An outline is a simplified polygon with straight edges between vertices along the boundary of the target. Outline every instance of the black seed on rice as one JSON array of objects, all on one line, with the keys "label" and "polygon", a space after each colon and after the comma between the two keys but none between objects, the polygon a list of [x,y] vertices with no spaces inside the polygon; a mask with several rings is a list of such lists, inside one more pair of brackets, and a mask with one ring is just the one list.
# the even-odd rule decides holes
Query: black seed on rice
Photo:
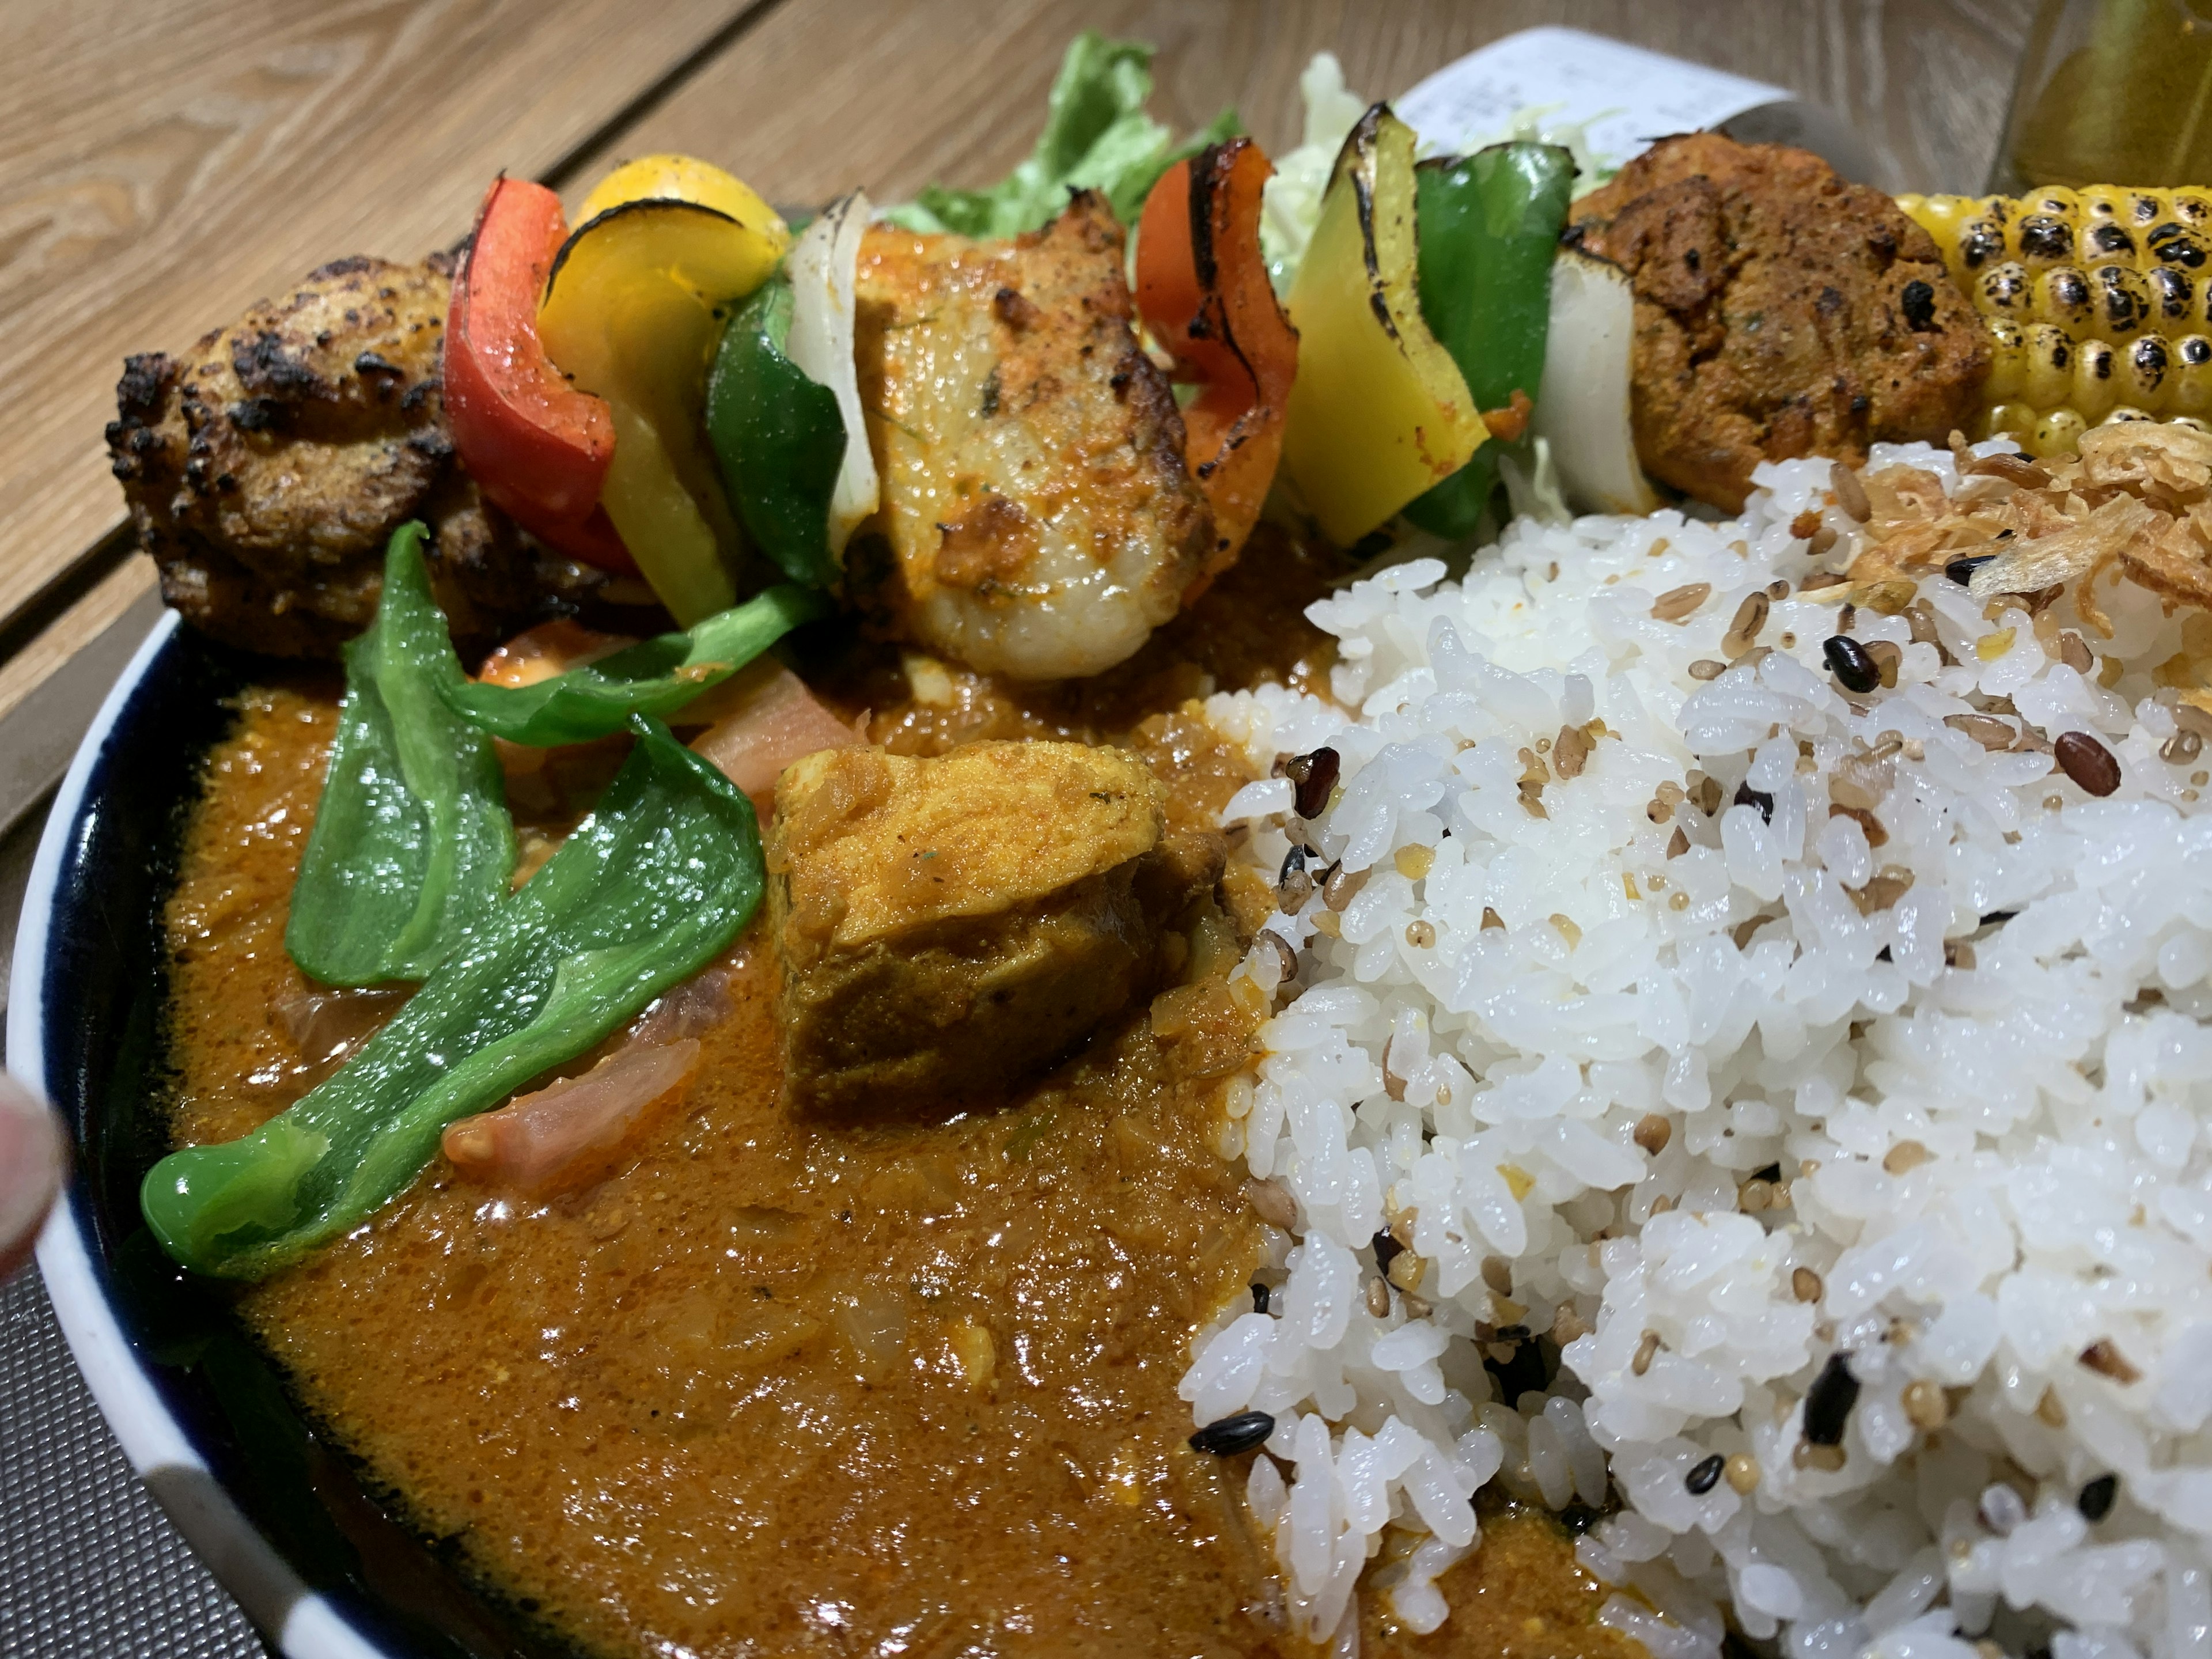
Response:
[{"label": "black seed on rice", "polygon": [[1860,1393],[1860,1384],[1850,1371],[1845,1353],[1833,1352],[1805,1398],[1803,1431],[1806,1440],[1814,1446],[1836,1446],[1841,1444],[1848,1419]]},{"label": "black seed on rice", "polygon": [[1822,647],[1826,661],[1838,681],[1848,690],[1862,694],[1872,692],[1881,683],[1880,669],[1862,645],[1844,634],[1832,635]]},{"label": "black seed on rice", "polygon": [[1982,915],[1979,919],[1979,927],[1991,927],[2008,921],[2015,917],[2017,911],[1998,910]]},{"label": "black seed on rice", "polygon": [[1259,1411],[1248,1411],[1229,1416],[1206,1425],[1190,1436],[1188,1443],[1195,1450],[1224,1457],[1247,1451],[1263,1443],[1273,1432],[1276,1421],[1271,1414]]},{"label": "black seed on rice", "polygon": [[1578,1537],[1586,1533],[1602,1518],[1599,1511],[1577,1499],[1558,1513],[1557,1521],[1571,1535]]},{"label": "black seed on rice", "polygon": [[1996,556],[1990,555],[1956,558],[1948,562],[1945,568],[1945,574],[1948,580],[1960,586],[1966,586],[1970,582],[1974,573]]},{"label": "black seed on rice", "polygon": [[1685,1478],[1686,1489],[1693,1496],[1702,1496],[1712,1490],[1721,1479],[1725,1469],[1727,1459],[1723,1454],[1715,1453],[1691,1468]]},{"label": "black seed on rice", "polygon": [[1340,769],[1340,757],[1334,748],[1324,746],[1294,758],[1285,767],[1285,774],[1296,786],[1295,807],[1298,817],[1310,820],[1319,817],[1326,809],[1337,783]]},{"label": "black seed on rice", "polygon": [[1373,1236],[1371,1243],[1378,1270],[1387,1276],[1392,1261],[1406,1248],[1386,1229],[1376,1231]]},{"label": "black seed on rice", "polygon": [[1269,1312],[1271,1294],[1269,1287],[1266,1284],[1255,1280],[1249,1285],[1255,1313],[1265,1315]]},{"label": "black seed on rice", "polygon": [[2116,1474],[2107,1474],[2089,1481],[2082,1486],[2077,1498],[2077,1509],[2085,1519],[2094,1523],[2103,1520],[2111,1511],[2116,1500],[2119,1480]]},{"label": "black seed on rice", "polygon": [[1752,805],[1759,811],[1764,821],[1771,824],[1773,814],[1774,799],[1771,793],[1753,789],[1747,782],[1739,785],[1732,803],[1740,805]]}]

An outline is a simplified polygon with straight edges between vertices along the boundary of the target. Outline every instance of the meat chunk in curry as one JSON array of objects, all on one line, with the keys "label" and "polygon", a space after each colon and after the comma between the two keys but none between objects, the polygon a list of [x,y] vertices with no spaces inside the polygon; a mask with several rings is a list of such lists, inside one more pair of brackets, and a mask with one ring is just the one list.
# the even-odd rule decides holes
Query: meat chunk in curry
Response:
[{"label": "meat chunk in curry", "polygon": [[178,358],[157,352],[130,357],[118,389],[118,415],[106,436],[143,547],[158,563],[166,601],[202,631],[234,646],[280,657],[329,657],[374,616],[386,542],[396,527],[418,517],[434,532],[428,554],[434,592],[459,636],[488,643],[589,590],[599,579],[580,567],[541,556],[480,495],[457,462],[442,410],[440,362],[452,280],[441,260],[409,266],[357,257],[320,267],[283,302],[262,302]]},{"label": "meat chunk in curry", "polygon": [[1133,655],[1153,628],[1173,616],[1214,542],[1212,513],[1185,465],[1183,425],[1167,381],[1135,342],[1121,230],[1101,197],[1084,191],[1050,227],[1004,243],[872,228],[858,269],[857,356],[870,436],[884,480],[883,536],[848,554],[855,592],[889,631],[987,671],[1038,680],[1093,674]]},{"label": "meat chunk in curry", "polygon": [[1664,138],[1577,204],[1570,238],[1627,270],[1636,295],[1632,419],[1638,458],[1654,478],[1734,513],[1741,510],[1759,461],[1822,454],[1860,465],[1872,441],[1942,441],[1950,430],[1971,425],[1990,363],[1985,337],[1966,296],[1952,283],[1935,242],[1881,191],[1844,182],[1818,155],[1778,144],[1744,145],[1715,133]]},{"label": "meat chunk in curry", "polygon": [[874,750],[823,750],[792,765],[779,780],[769,852],[771,926],[781,961],[788,1096],[799,1106],[840,1111],[992,1092],[1026,1079],[1148,988],[1161,930],[1220,876],[1223,847],[1212,836],[1164,836],[1166,790],[1141,760],[1120,750],[1066,742],[982,742],[934,759],[896,756]]}]

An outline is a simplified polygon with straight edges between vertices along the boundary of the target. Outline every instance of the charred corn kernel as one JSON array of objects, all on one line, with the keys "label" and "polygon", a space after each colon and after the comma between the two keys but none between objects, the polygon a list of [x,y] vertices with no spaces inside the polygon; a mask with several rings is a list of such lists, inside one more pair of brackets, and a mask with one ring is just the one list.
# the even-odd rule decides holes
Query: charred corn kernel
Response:
[{"label": "charred corn kernel", "polygon": [[2101,419],[2117,400],[2118,393],[2115,382],[2118,369],[2118,357],[2113,347],[2102,340],[2089,338],[2080,341],[2075,349],[2070,404],[2091,422]]},{"label": "charred corn kernel", "polygon": [[2166,385],[2172,361],[2166,342],[2154,333],[2137,339],[2125,349],[2119,400],[2154,416],[2161,411],[2166,401]]},{"label": "charred corn kernel", "polygon": [[2172,332],[2186,328],[2195,318],[2197,298],[2191,276],[2176,268],[2160,265],[2143,273],[2149,295],[2148,326]]},{"label": "charred corn kernel", "polygon": [[2062,455],[2075,451],[2082,432],[2087,429],[2087,422],[2080,412],[2070,408],[2060,408],[2039,416],[2027,443],[2032,453],[2039,459]]},{"label": "charred corn kernel", "polygon": [[1960,230],[1955,249],[1947,248],[1947,260],[1956,259],[1959,263],[1953,275],[1963,283],[1970,276],[2003,261],[2005,243],[2002,219],[1978,214],[1966,221]]},{"label": "charred corn kernel", "polygon": [[2073,385],[2074,341],[2067,331],[2051,324],[2033,324],[2026,330],[2026,370],[2022,390],[2023,398],[2039,412],[2065,407]]},{"label": "charred corn kernel", "polygon": [[2094,328],[2101,337],[2116,343],[2137,335],[2151,319],[2153,309],[2150,284],[2140,271],[2117,264],[2106,264],[2087,275],[2094,316]]},{"label": "charred corn kernel", "polygon": [[2074,234],[2070,216],[2048,210],[2049,204],[2038,203],[2038,210],[2023,214],[2008,227],[2007,241],[2008,253],[2033,272],[2066,262],[2074,252]]},{"label": "charred corn kernel", "polygon": [[1976,198],[1957,196],[1937,196],[1916,198],[1923,204],[1921,211],[1911,215],[1928,231],[1949,262],[1960,245],[1966,228],[1980,217],[1980,204]]},{"label": "charred corn kernel", "polygon": [[1978,436],[2009,433],[2038,456],[2067,453],[2089,426],[2118,419],[2212,418],[2212,188],[2154,190],[2093,185],[2040,189],[2019,198],[1900,197],[1899,205],[1936,240],[1950,272],[1985,322],[1992,357]]},{"label": "charred corn kernel", "polygon": [[2133,263],[2138,252],[2136,240],[2125,227],[2109,217],[2085,219],[2077,228],[2075,240],[2075,260],[2083,269],[2092,269],[2113,262]]},{"label": "charred corn kernel", "polygon": [[2163,264],[2194,275],[2203,271],[2212,252],[2212,240],[2205,232],[2168,219],[2154,228],[2145,238],[2146,251]]},{"label": "charred corn kernel", "polygon": [[2058,326],[2078,337],[2090,324],[2093,314],[2091,279],[2081,270],[2070,265],[2061,265],[2045,271],[2035,283],[2032,312],[2037,321]]},{"label": "charred corn kernel", "polygon": [[2000,433],[2008,434],[2024,444],[2033,439],[2037,418],[2033,410],[2024,402],[2012,401],[1991,406],[1987,416],[1987,435],[1994,436]]},{"label": "charred corn kernel", "polygon": [[1978,309],[1990,316],[2011,318],[2023,322],[2032,319],[2034,287],[2027,270],[2018,262],[2008,260],[1985,269],[1968,291]]},{"label": "charred corn kernel", "polygon": [[2191,334],[2177,341],[2174,349],[2175,365],[2168,403],[2170,415],[2199,416],[2212,415],[2212,339],[2202,334]]},{"label": "charred corn kernel", "polygon": [[2130,192],[2122,188],[2111,185],[2094,185],[2082,187],[2076,193],[2085,222],[2104,222],[2125,224],[2128,219],[2124,209]]},{"label": "charred corn kernel", "polygon": [[2020,325],[2008,319],[1992,318],[1986,320],[1991,345],[1991,366],[1984,390],[1984,398],[1991,405],[2016,398],[2025,382],[2027,358],[2025,333]]}]

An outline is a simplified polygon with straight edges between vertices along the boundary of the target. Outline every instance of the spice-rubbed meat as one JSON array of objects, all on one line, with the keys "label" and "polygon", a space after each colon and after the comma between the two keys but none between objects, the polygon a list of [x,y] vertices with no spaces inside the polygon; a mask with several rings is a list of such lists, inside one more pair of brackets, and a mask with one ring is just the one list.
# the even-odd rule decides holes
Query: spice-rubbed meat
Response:
[{"label": "spice-rubbed meat", "polygon": [[451,276],[441,261],[406,266],[358,257],[320,267],[283,302],[263,302],[179,358],[154,353],[128,359],[106,440],[142,543],[160,567],[165,599],[198,629],[228,643],[273,655],[328,656],[374,617],[386,539],[398,525],[421,517],[434,531],[428,552],[433,586],[459,636],[480,640],[512,630],[597,583],[586,570],[538,554],[481,497],[457,463],[441,408],[440,364]]},{"label": "spice-rubbed meat", "polygon": [[901,757],[871,749],[826,750],[795,763],[781,775],[768,845],[771,928],[781,964],[788,1096],[799,1106],[841,1111],[924,1104],[1020,1084],[1150,988],[1160,934],[1221,875],[1224,842],[1213,833],[1165,833],[1166,790],[1140,758],[1113,749],[1043,741],[973,744],[938,759]]},{"label": "spice-rubbed meat", "polygon": [[1632,421],[1641,463],[1655,478],[1730,511],[1741,511],[1759,461],[1822,454],[1860,465],[1871,441],[1942,440],[1973,422],[1990,361],[1984,334],[1930,238],[1881,191],[1845,183],[1817,155],[1780,145],[1744,145],[1709,132],[1663,139],[1578,204],[1570,237],[1628,271],[1637,299]]},{"label": "spice-rubbed meat", "polygon": [[1101,197],[1083,191],[1052,226],[1005,243],[871,228],[858,267],[857,356],[863,401],[884,485],[883,538],[862,540],[848,556],[855,594],[887,630],[986,670],[1036,680],[1091,674],[1133,655],[1153,628],[1172,617],[1214,542],[1212,513],[1184,464],[1185,431],[1167,381],[1135,342],[1121,232]]}]

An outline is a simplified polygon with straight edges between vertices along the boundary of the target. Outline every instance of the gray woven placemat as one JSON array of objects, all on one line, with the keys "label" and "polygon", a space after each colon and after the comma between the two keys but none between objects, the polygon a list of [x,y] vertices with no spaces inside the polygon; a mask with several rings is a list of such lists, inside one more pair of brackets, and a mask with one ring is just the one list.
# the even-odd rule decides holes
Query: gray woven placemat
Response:
[{"label": "gray woven placemat", "polygon": [[264,1651],[244,1614],[194,1556],[133,1474],[75,1368],[36,1272],[27,1268],[0,1288],[0,1654],[21,1659],[259,1659]]},{"label": "gray woven placemat", "polygon": [[[35,1269],[26,1268],[0,1287],[0,1654],[9,1659],[261,1659],[264,1650],[244,1614],[190,1550],[134,1474],[76,1370]],[[44,816],[40,811],[0,838],[0,988],[4,988],[23,884]]]}]

